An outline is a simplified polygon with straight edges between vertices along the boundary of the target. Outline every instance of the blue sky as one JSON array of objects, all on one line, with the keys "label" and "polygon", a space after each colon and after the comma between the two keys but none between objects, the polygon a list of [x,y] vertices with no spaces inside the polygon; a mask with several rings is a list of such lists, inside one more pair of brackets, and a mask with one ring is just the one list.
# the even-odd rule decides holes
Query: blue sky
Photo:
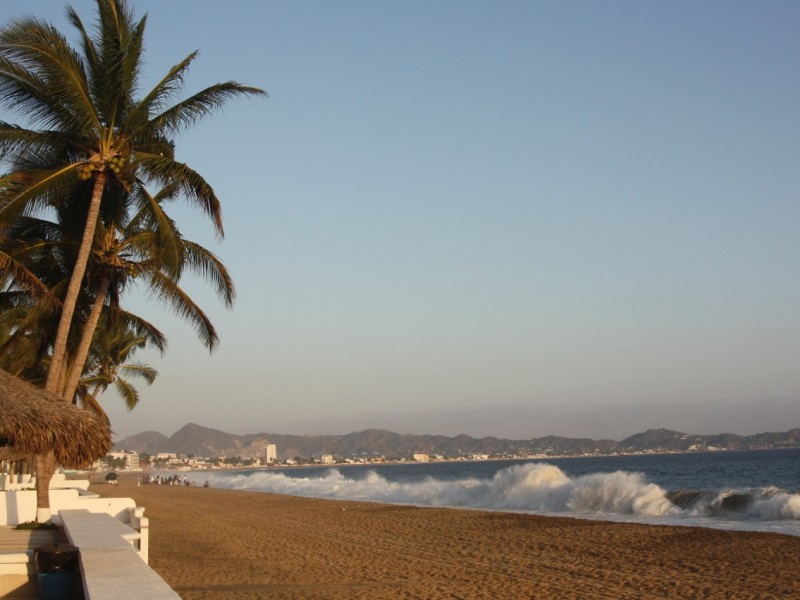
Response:
[{"label": "blue sky", "polygon": [[[800,4],[788,1],[749,2],[319,1],[139,1],[132,4],[148,18],[145,83],[153,83],[181,58],[199,48],[185,92],[230,79],[266,88],[269,100],[238,100],[178,140],[178,157],[206,175],[223,201],[226,238],[221,244],[199,216],[177,206],[173,211],[185,235],[215,250],[233,271],[239,296],[234,311],[226,311],[201,282],[185,284],[218,325],[222,347],[209,357],[188,327],[163,308],[133,298],[133,306],[162,327],[171,342],[166,357],[145,357],[161,374],[153,386],[140,385],[141,404],[130,414],[112,393],[103,400],[119,438],[150,429],[169,435],[189,421],[235,433],[346,433],[375,426],[401,432],[527,438],[551,434],[618,439],[654,426],[696,433],[751,433],[800,427],[800,115]],[[42,15],[63,28],[63,3],[51,0],[4,1],[0,16]],[[93,2],[72,2],[86,21],[93,20]]]}]

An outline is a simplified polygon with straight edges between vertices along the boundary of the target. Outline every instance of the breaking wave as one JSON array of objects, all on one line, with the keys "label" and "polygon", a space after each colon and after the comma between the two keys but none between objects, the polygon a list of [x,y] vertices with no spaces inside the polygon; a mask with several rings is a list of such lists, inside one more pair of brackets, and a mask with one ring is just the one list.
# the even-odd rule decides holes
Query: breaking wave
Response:
[{"label": "breaking wave", "polygon": [[772,520],[800,520],[800,494],[787,492],[774,487],[757,490],[724,490],[716,492],[710,492],[695,490],[679,490],[666,493],[669,500],[684,511],[696,516]]},{"label": "breaking wave", "polygon": [[[596,518],[630,517],[648,522],[663,522],[713,526],[713,521],[800,521],[800,493],[771,488],[756,490],[727,490],[717,491],[683,490],[667,491],[655,484],[648,482],[643,474],[631,472],[593,473],[571,477],[554,465],[543,463],[526,463],[501,469],[491,479],[467,478],[444,480],[430,477],[415,481],[391,481],[373,470],[368,471],[365,476],[349,477],[334,468],[324,470],[322,476],[290,476],[279,471],[252,471],[244,473],[196,473],[193,478],[199,482],[206,477],[213,487],[323,498],[438,507],[451,507],[547,514],[557,514]],[[794,530],[800,523],[791,523]],[[787,531],[799,536],[799,531]]]}]

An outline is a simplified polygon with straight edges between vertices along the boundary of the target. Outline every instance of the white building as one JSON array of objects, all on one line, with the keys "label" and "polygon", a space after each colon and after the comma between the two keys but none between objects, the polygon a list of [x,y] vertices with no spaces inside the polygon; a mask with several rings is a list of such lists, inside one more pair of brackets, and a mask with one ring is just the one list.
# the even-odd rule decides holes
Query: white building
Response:
[{"label": "white building", "polygon": [[[125,451],[112,451],[107,454],[107,458],[110,458],[120,460],[124,460],[124,470],[140,470],[140,462],[138,453]],[[107,459],[105,464],[108,464]]]},{"label": "white building", "polygon": [[413,454],[413,459],[418,462],[428,462],[429,460],[429,455],[426,453],[417,453]]},{"label": "white building", "polygon": [[269,464],[277,462],[277,448],[276,444],[265,444],[265,463]]},{"label": "white building", "polygon": [[333,455],[326,454],[321,456],[321,463],[324,464],[334,464],[334,459]]},{"label": "white building", "polygon": [[126,452],[126,468],[129,470],[140,470],[140,458],[138,453],[134,452]]}]

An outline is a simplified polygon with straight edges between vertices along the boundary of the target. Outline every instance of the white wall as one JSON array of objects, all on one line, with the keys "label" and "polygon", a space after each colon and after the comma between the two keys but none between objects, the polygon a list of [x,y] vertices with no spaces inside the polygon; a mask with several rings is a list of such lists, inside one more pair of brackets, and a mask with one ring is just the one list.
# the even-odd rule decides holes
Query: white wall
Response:
[{"label": "white wall", "polygon": [[[50,488],[50,506],[53,517],[53,522],[59,524],[58,510],[65,509],[78,509],[82,508],[97,513],[106,513],[125,522],[128,521],[128,508],[136,507],[132,498],[105,498],[80,496],[77,489],[58,489]],[[15,525],[36,519],[36,490],[31,490],[0,491],[0,525]]]},{"label": "white wall", "polygon": [[[35,487],[35,483],[36,479],[29,474],[17,475],[0,474],[0,490],[8,491],[11,490],[26,490]],[[63,473],[54,473],[50,483],[50,488],[79,488],[86,491],[91,483],[87,480],[78,480],[80,479],[67,480]]]}]

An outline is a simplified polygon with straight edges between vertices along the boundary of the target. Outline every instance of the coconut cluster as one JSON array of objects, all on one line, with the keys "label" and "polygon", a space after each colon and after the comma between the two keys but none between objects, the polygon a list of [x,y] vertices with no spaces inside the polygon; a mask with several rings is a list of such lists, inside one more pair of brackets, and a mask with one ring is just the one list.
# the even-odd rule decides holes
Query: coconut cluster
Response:
[{"label": "coconut cluster", "polygon": [[95,168],[94,164],[86,163],[77,167],[78,176],[80,180],[85,181],[91,178]]},{"label": "coconut cluster", "polygon": [[[119,175],[128,163],[128,159],[123,156],[114,156],[110,158],[106,164],[107,168],[112,171],[115,175]],[[77,166],[76,169],[80,180],[85,181],[91,178],[94,171],[98,170],[99,166],[97,164],[88,162]]]},{"label": "coconut cluster", "polygon": [[108,166],[111,171],[118,175],[121,171],[126,166],[127,162],[126,158],[123,156],[113,156],[108,162]]}]

